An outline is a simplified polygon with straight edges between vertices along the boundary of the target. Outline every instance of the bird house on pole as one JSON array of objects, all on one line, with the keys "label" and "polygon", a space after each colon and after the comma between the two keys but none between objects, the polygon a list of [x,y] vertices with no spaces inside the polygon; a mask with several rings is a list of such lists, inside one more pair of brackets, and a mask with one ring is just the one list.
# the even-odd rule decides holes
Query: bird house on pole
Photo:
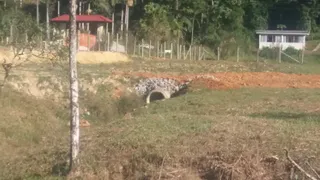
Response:
[{"label": "bird house on pole", "polygon": [[135,0],[127,0],[127,5],[130,7],[134,6],[133,5],[133,1]]}]

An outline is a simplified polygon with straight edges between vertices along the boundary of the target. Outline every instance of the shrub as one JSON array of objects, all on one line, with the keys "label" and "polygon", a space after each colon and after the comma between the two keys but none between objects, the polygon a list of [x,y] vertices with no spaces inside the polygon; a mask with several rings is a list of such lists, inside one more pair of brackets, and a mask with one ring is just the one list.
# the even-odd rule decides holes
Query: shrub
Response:
[{"label": "shrub", "polygon": [[99,92],[95,94],[86,92],[88,93],[83,94],[81,100],[80,98],[81,107],[85,108],[90,112],[90,116],[86,118],[94,120],[103,121],[109,121],[117,119],[122,117],[127,113],[132,111],[136,108],[141,107],[143,104],[143,99],[134,94],[127,94],[122,96],[118,99],[113,98],[110,94]]},{"label": "shrub", "polygon": [[279,49],[277,48],[273,48],[265,47],[260,51],[260,55],[259,53],[260,57],[262,57],[268,59],[277,59],[278,57]]}]

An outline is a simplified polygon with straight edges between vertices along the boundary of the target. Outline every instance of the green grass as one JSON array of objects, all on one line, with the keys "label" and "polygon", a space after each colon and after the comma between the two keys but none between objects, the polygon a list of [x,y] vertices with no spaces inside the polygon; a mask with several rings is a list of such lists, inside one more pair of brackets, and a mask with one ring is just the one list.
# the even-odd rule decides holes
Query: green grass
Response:
[{"label": "green grass", "polygon": [[[318,130],[320,126],[320,114],[317,106],[320,99],[318,90],[306,89],[263,89],[244,89],[221,91],[211,91],[207,90],[191,91],[185,95],[163,101],[152,103],[146,107],[142,106],[136,107],[131,105],[121,113],[130,112],[133,118],[123,118],[119,113],[117,118],[105,119],[103,115],[97,116],[96,112],[103,112],[103,108],[97,109],[91,109],[92,117],[88,117],[91,123],[91,127],[81,129],[81,173],[82,179],[104,179],[108,176],[115,179],[137,179],[142,178],[157,179],[161,170],[163,178],[173,172],[177,173],[171,175],[194,179],[201,177],[205,179],[211,179],[218,174],[225,178],[229,177],[230,173],[228,167],[233,165],[237,171],[236,175],[241,179],[255,176],[254,169],[258,169],[265,172],[268,177],[278,174],[278,178],[285,176],[280,173],[286,173],[283,148],[288,148],[295,159],[299,162],[304,162],[305,158],[316,157],[311,163],[316,167],[320,167],[319,161],[320,135]],[[1,100],[1,114],[7,114],[2,120],[0,137],[3,156],[1,157],[0,166],[3,170],[0,174],[0,179],[41,179],[45,178],[58,179],[64,179],[64,176],[57,176],[64,173],[66,167],[68,144],[67,140],[68,136],[67,116],[62,109],[56,108],[54,104],[23,95],[14,93]],[[260,160],[271,155],[278,155],[281,160],[276,169],[266,166]],[[82,106],[87,106],[91,103],[86,100],[82,102]],[[92,103],[98,103],[98,97]],[[107,100],[101,98],[102,103]],[[247,175],[248,170],[253,173]],[[110,111],[107,107],[104,111]],[[49,141],[40,140],[45,138]]]},{"label": "green grass", "polygon": [[[283,148],[288,148],[295,159],[304,166],[305,158],[316,157],[309,162],[315,167],[320,167],[320,132],[320,111],[318,107],[320,92],[316,89],[279,89],[265,88],[216,91],[210,90],[191,90],[185,95],[163,101],[156,102],[145,107],[137,97],[128,95],[118,100],[112,98],[113,83],[99,83],[109,78],[113,71],[131,72],[132,71],[180,74],[195,73],[234,72],[262,72],[269,71],[293,73],[319,74],[319,56],[313,55],[306,58],[306,64],[285,63],[242,61],[238,63],[233,61],[152,61],[135,59],[132,63],[107,65],[79,65],[80,83],[97,83],[97,95],[82,89],[80,97],[81,108],[87,108],[91,115],[81,113],[81,117],[92,123],[90,127],[81,129],[81,179],[153,179],[177,177],[188,180],[199,179],[213,179],[220,175],[223,180],[229,178],[232,171],[236,179],[262,179],[261,171],[270,179],[284,179],[288,173]],[[58,102],[33,97],[7,89],[0,99],[0,154],[0,179],[66,179],[69,143],[68,104],[64,99]],[[22,74],[36,72],[39,82],[50,82],[48,78],[52,76],[66,84],[68,83],[66,70],[60,67],[26,65],[15,70],[14,77],[29,77]],[[261,159],[275,154],[281,158],[274,166],[266,165]],[[131,85],[132,81],[127,82],[128,79],[120,79],[122,84]]]}]

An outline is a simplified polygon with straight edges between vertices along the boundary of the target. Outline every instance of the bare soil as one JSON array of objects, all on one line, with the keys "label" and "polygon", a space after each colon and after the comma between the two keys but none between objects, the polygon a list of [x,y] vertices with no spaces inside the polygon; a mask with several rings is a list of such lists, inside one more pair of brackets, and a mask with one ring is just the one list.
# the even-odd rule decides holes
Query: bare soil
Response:
[{"label": "bare soil", "polygon": [[232,89],[246,87],[257,87],[280,88],[320,88],[320,75],[293,74],[289,74],[276,72],[245,72],[241,73],[231,72],[216,73],[204,74],[192,74],[176,75],[164,73],[163,74],[159,73],[158,74],[146,72],[133,72],[129,73],[125,72],[115,72],[114,74],[126,76],[131,77],[137,77],[150,78],[154,77],[159,78],[169,78],[174,79],[181,82],[184,82],[192,80],[193,83],[203,86],[210,89]]}]

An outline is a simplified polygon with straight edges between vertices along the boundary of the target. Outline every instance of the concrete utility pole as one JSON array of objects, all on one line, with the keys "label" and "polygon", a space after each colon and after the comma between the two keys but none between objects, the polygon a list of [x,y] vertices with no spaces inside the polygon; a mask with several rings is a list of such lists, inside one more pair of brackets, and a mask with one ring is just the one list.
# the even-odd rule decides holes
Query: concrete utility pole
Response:
[{"label": "concrete utility pole", "polygon": [[70,0],[70,37],[69,41],[70,39],[69,45],[70,43],[69,52],[69,61],[70,83],[70,109],[71,113],[70,122],[70,169],[75,171],[79,163],[78,157],[79,151],[80,132],[79,127],[79,105],[78,101],[79,91],[78,85],[77,64],[76,54],[77,52],[77,33],[76,16],[77,4],[76,0]]}]

